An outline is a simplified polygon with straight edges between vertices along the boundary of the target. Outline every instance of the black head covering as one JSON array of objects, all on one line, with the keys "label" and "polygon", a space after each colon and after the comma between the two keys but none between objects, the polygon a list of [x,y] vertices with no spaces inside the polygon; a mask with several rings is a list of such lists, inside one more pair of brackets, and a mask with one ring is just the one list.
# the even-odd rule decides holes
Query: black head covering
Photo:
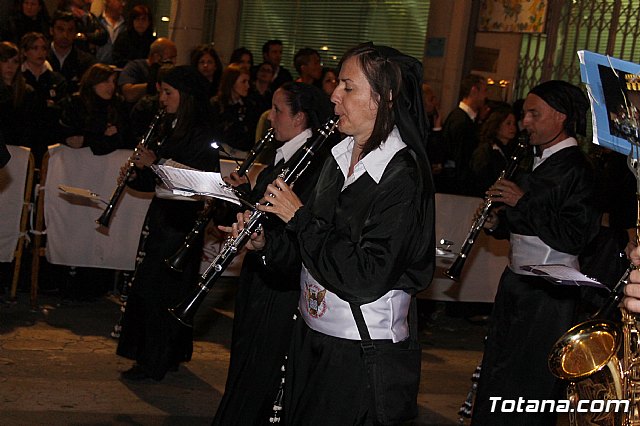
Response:
[{"label": "black head covering", "polygon": [[561,113],[566,115],[566,120],[564,124],[564,128],[571,137],[577,134],[586,135],[586,114],[589,108],[589,103],[588,99],[582,90],[576,86],[567,82],[559,80],[552,80],[543,83],[533,88],[529,93],[537,95],[551,107]]},{"label": "black head covering", "polygon": [[[406,55],[391,47],[371,44],[381,55],[400,67],[402,80],[400,93],[394,96],[393,106],[395,123],[403,140],[417,155],[422,165],[429,165],[427,154],[427,148],[428,127],[422,99],[422,90],[423,68],[421,63],[416,58]],[[429,171],[429,181],[431,179]]]},{"label": "black head covering", "polygon": [[205,89],[205,82],[204,78],[196,69],[191,66],[185,65],[174,67],[165,74],[162,81],[183,92],[193,95],[201,95]]}]

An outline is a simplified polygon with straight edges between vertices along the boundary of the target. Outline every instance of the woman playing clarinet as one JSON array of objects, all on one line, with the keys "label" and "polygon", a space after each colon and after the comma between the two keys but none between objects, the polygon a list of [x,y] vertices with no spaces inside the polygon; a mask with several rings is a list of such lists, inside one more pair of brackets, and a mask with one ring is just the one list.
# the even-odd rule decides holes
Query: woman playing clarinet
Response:
[{"label": "woman playing clarinet", "polygon": [[[275,274],[262,262],[259,252],[248,252],[244,259],[236,298],[230,362],[225,391],[214,420],[213,425],[237,425],[256,424],[270,417],[281,380],[281,367],[285,360],[294,324],[293,319],[299,296],[299,267],[285,274]],[[274,162],[258,176],[255,186],[252,191],[246,178],[241,178],[234,172],[226,181],[241,190],[250,191],[249,199],[254,203],[261,199],[267,186],[294,160],[299,150],[309,138],[316,137],[315,132],[332,114],[330,103],[315,86],[291,82],[285,84],[275,92],[269,118],[275,132],[275,139],[285,143],[277,149]],[[332,141],[327,141],[318,155],[320,159],[312,164],[297,181],[294,190],[302,200],[307,200],[316,183],[323,161],[329,154]],[[283,229],[285,224],[275,216],[264,224],[271,229]]]},{"label": "woman playing clarinet", "polygon": [[192,328],[180,326],[166,310],[183,298],[196,281],[199,268],[199,256],[190,258],[182,273],[171,270],[164,261],[179,248],[203,206],[201,202],[184,197],[175,196],[157,183],[155,176],[149,167],[161,160],[172,160],[196,169],[207,171],[219,171],[218,152],[210,145],[214,135],[207,123],[209,111],[202,78],[192,67],[179,65],[166,73],[161,83],[159,100],[166,113],[159,141],[160,145],[155,151],[139,146],[132,160],[136,167],[135,177],[127,184],[137,190],[155,192],[144,223],[136,268],[122,321],[122,329],[116,354],[135,361],[133,367],[121,373],[123,379],[135,381],[147,379],[162,380],[168,371],[176,371],[180,363],[190,360],[192,353]]},{"label": "woman playing clarinet", "polygon": [[[266,265],[286,271],[299,269],[299,311],[287,360],[281,423],[295,425],[364,425],[381,423],[384,415],[377,407],[386,398],[392,398],[399,407],[406,407],[402,421],[416,415],[417,386],[399,396],[384,389],[373,389],[370,385],[373,376],[365,363],[362,342],[368,340],[355,321],[356,310],[360,312],[364,325],[376,347],[394,354],[393,360],[378,366],[389,371],[402,371],[402,383],[416,383],[420,374],[419,350],[414,353],[415,333],[409,331],[416,315],[409,316],[410,307],[415,307],[414,295],[429,285],[434,267],[434,193],[426,151],[426,123],[421,97],[422,68],[419,62],[393,49],[367,43],[350,49],[341,60],[338,85],[331,97],[340,120],[338,129],[348,136],[332,149],[311,195],[305,204],[281,178],[266,187],[265,197],[272,205],[259,208],[280,218],[286,225],[283,230],[272,230],[265,226],[264,232],[254,233],[248,247],[258,253]],[[248,216],[246,211],[230,229],[233,233],[242,228]],[[405,352],[412,357],[409,363],[404,358]]]}]

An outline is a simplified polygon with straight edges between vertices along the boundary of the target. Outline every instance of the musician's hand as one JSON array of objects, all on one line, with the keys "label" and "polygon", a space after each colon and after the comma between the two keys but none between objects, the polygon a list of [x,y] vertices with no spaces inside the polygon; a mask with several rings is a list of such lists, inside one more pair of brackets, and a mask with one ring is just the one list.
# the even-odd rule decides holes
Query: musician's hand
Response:
[{"label": "musician's hand", "polygon": [[111,124],[108,124],[105,130],[104,135],[108,137],[114,135],[118,133],[118,130],[116,126]]},{"label": "musician's hand", "polygon": [[[129,168],[129,164],[126,164],[121,167],[117,181],[117,184],[120,185],[124,179]],[[134,180],[136,176],[136,174],[135,169],[133,169],[129,177],[129,181]]]},{"label": "musician's hand", "polygon": [[[497,228],[499,224],[500,220],[498,214],[505,206],[497,206],[499,207],[494,207],[489,211],[486,219],[483,225],[483,228],[489,230],[493,230]],[[482,213],[484,209],[484,203],[482,203],[475,212],[474,221],[478,219]]]},{"label": "musician's hand", "polygon": [[[640,313],[640,270],[633,270],[630,275],[628,284],[624,288],[625,297],[623,299],[622,304],[624,308],[634,313]],[[636,266],[640,266],[640,249],[636,244],[629,243],[626,248],[626,252],[632,264]]]},{"label": "musician's hand", "polygon": [[[218,225],[218,229],[229,234],[234,238],[238,237],[239,233],[244,227],[245,223],[249,221],[252,212],[248,210],[243,213],[237,213],[237,222],[230,227]],[[266,243],[264,233],[260,232],[254,232],[250,237],[250,239],[245,246],[248,250],[259,251],[263,249]]]},{"label": "musician's hand", "polygon": [[238,175],[238,173],[234,171],[229,176],[225,177],[223,177],[224,182],[233,187],[237,187],[243,184],[249,183],[249,180],[246,175],[242,176],[242,177]]},{"label": "musician's hand", "polygon": [[486,195],[492,198],[493,200],[501,202],[513,208],[524,194],[521,188],[513,182],[505,179],[499,179],[486,191]]},{"label": "musician's hand", "polygon": [[290,186],[286,184],[282,178],[277,178],[273,183],[267,186],[264,196],[266,200],[273,204],[270,206],[259,205],[258,209],[269,213],[273,213],[286,223],[288,223],[293,217],[298,209],[302,207],[303,203],[301,201],[293,191]]},{"label": "musician's hand", "polygon": [[141,169],[145,167],[149,167],[150,165],[154,164],[157,158],[153,151],[143,147],[141,144],[139,144],[132,158],[132,161],[136,166]]},{"label": "musician's hand", "polygon": [[75,135],[77,136],[71,136],[66,138],[65,142],[69,147],[74,148],[82,148],[84,143],[84,137],[80,135]]}]

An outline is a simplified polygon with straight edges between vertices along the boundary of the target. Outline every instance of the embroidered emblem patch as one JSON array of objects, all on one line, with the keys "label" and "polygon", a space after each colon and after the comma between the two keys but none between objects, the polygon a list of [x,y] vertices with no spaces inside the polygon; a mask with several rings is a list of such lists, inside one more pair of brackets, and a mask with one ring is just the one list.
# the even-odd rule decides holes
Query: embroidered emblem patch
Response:
[{"label": "embroidered emblem patch", "polygon": [[310,316],[315,318],[319,318],[326,312],[327,308],[326,304],[324,300],[326,295],[326,290],[319,286],[315,284],[305,283],[305,296],[307,303],[307,310]]}]

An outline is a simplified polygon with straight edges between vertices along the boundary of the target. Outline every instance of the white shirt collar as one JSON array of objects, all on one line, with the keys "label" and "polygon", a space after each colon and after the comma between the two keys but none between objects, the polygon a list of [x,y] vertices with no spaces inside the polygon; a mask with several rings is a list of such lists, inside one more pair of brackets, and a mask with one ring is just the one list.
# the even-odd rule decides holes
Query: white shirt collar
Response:
[{"label": "white shirt collar", "polygon": [[461,109],[470,117],[472,121],[475,121],[477,114],[471,107],[464,103],[465,102],[460,101],[458,106]]},{"label": "white shirt collar", "polygon": [[570,137],[550,147],[543,150],[541,157],[534,157],[533,169],[534,169],[544,162],[547,158],[561,150],[566,148],[578,145],[577,141],[574,137]]},{"label": "white shirt collar", "polygon": [[36,69],[29,65],[28,62],[24,61],[21,65],[21,71],[24,72],[28,70],[37,78],[46,71],[53,71],[53,70],[50,64],[46,59],[40,69]]},{"label": "white shirt collar", "polygon": [[60,55],[56,49],[54,44],[52,41],[51,45],[51,49],[53,53],[57,58],[60,64],[60,68],[62,68],[64,63],[64,62],[71,52],[73,48],[73,47],[64,55]]},{"label": "white shirt collar", "polygon": [[277,164],[282,158],[286,163],[295,153],[312,135],[311,129],[307,129],[302,132],[287,142],[282,145],[281,147],[277,148],[275,157],[274,164]]},{"label": "white shirt collar", "polygon": [[396,153],[407,146],[400,137],[399,130],[395,127],[385,141],[376,149],[368,154],[356,163],[352,176],[347,177],[354,143],[354,139],[350,136],[344,139],[338,144],[332,148],[332,154],[336,161],[345,178],[345,186],[356,180],[360,176],[367,172],[375,182],[379,183],[388,164]]}]

